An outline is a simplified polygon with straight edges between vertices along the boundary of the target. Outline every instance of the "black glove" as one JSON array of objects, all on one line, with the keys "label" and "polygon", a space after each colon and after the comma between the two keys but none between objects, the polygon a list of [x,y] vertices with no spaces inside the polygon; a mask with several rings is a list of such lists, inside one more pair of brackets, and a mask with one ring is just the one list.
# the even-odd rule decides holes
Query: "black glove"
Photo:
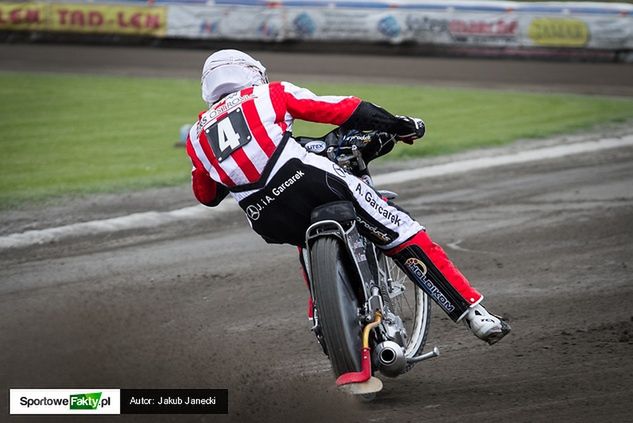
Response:
[{"label": "black glove", "polygon": [[397,116],[402,122],[402,127],[406,128],[406,132],[403,133],[401,132],[397,134],[397,139],[404,142],[408,144],[413,144],[413,140],[414,141],[423,137],[425,133],[425,125],[422,119],[412,117],[402,116]]}]

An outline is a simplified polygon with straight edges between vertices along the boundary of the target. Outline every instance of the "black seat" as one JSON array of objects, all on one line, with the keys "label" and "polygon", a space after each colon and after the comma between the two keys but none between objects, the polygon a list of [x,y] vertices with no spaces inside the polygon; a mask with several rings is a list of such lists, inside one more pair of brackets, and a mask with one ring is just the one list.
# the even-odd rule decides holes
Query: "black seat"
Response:
[{"label": "black seat", "polygon": [[348,201],[337,201],[324,204],[315,208],[311,214],[311,223],[326,220],[333,220],[342,223],[352,221],[356,219],[356,213],[352,203]]}]

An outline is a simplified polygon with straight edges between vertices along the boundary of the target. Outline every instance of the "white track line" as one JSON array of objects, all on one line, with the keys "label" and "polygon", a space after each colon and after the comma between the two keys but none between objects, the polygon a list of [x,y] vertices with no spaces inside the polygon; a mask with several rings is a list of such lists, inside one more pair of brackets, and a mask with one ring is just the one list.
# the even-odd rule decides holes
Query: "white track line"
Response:
[{"label": "white track line", "polygon": [[578,154],[633,145],[633,134],[620,138],[612,138],[541,148],[504,155],[471,159],[423,168],[399,171],[379,176],[374,179],[377,186],[399,183],[420,179],[462,173],[477,170],[541,160],[553,159]]},{"label": "white track line", "polygon": [[[126,230],[156,227],[167,223],[181,221],[187,219],[208,219],[230,212],[240,210],[235,201],[225,201],[218,207],[211,209],[200,205],[167,212],[159,212],[153,211],[128,215],[115,218],[72,224],[54,228],[35,230],[0,237],[0,251],[13,248],[22,248],[51,242],[73,237],[90,236]],[[613,138],[534,149],[511,154],[458,161],[450,163],[417,169],[406,170],[375,176],[374,181],[377,186],[382,186],[435,177],[528,162],[559,158],[572,155],[622,147],[633,146],[633,134],[620,138]]]},{"label": "white track line", "polygon": [[39,230],[32,230],[0,237],[0,251],[12,248],[27,247],[61,240],[72,237],[91,236],[127,230],[157,227],[167,223],[193,219],[203,219],[215,217],[233,211],[239,210],[238,204],[234,201],[225,201],[213,209],[200,205],[175,210],[167,212],[158,212],[154,211],[139,213],[113,218],[72,224],[58,227]]}]

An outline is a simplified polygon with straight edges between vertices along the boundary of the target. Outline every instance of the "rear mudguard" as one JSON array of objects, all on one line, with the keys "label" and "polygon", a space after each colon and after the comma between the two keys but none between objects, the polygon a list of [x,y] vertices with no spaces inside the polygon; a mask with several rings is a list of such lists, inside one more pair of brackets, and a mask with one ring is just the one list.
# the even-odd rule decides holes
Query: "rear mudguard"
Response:
[{"label": "rear mudguard", "polygon": [[368,255],[375,254],[372,245],[367,243],[365,239],[361,237],[356,228],[355,222],[346,223],[347,229],[343,227],[341,223],[334,220],[324,220],[316,222],[309,227],[306,232],[306,247],[302,251],[304,261],[310,285],[311,294],[314,299],[313,284],[313,278],[310,260],[311,254],[311,248],[316,239],[323,237],[334,237],[338,239],[348,255],[356,270],[356,275],[362,289],[363,298],[359,298],[360,304],[365,303],[371,295],[369,288],[375,284],[375,279],[369,265]]}]

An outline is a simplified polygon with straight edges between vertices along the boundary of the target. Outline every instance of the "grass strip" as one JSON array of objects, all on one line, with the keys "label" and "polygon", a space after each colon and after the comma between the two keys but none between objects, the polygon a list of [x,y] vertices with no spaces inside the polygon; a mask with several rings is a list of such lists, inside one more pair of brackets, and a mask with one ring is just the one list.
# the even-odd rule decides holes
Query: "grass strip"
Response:
[{"label": "grass strip", "polygon": [[[4,208],[26,201],[39,201],[51,197],[99,192],[113,192],[179,184],[188,180],[190,164],[183,149],[174,148],[181,125],[194,122],[197,115],[205,106],[199,96],[199,83],[190,80],[103,76],[57,75],[0,73],[0,207]],[[409,86],[330,84],[309,84],[308,88],[321,95],[352,94],[374,102],[397,114],[419,116],[425,119],[428,129],[426,140],[411,147],[399,146],[390,157],[410,157],[450,153],[472,148],[504,144],[519,138],[538,138],[582,129],[600,123],[626,120],[633,117],[633,100],[585,96]],[[327,126],[297,122],[294,128],[295,134],[318,135],[328,131]]]}]

